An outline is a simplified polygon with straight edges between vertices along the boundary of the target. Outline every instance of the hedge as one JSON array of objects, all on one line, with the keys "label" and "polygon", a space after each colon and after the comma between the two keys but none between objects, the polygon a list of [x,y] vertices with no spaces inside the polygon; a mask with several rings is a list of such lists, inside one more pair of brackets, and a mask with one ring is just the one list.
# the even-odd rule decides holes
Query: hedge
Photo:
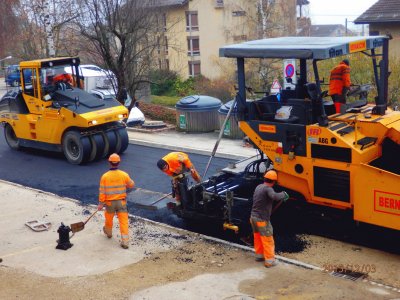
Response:
[{"label": "hedge", "polygon": [[146,117],[152,119],[152,120],[163,121],[167,123],[174,124],[176,123],[176,114],[175,109],[164,107],[166,106],[157,105],[139,101],[138,104],[139,109],[142,111],[145,116]]}]

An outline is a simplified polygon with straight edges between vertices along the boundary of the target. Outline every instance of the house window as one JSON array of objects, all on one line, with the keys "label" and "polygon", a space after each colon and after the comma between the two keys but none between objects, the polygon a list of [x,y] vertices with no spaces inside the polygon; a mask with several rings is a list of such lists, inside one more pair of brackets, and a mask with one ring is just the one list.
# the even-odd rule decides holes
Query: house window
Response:
[{"label": "house window", "polygon": [[166,58],[165,63],[166,70],[170,70],[169,61],[169,59],[167,59]]},{"label": "house window", "polygon": [[233,17],[246,16],[246,12],[244,11],[233,11],[232,14]]},{"label": "house window", "polygon": [[163,32],[167,31],[167,17],[165,13],[161,13],[163,14],[158,14],[155,20],[156,22],[157,29],[159,32]]},{"label": "house window", "polygon": [[197,31],[199,30],[198,21],[198,16],[197,12],[189,11],[190,12],[186,12],[186,31]]},{"label": "house window", "polygon": [[[162,54],[167,55],[168,53],[168,40],[166,36],[165,35],[162,41],[162,37],[159,37],[157,41],[157,47],[156,45],[157,52],[159,55]],[[162,50],[164,50],[164,53],[162,53]]]},{"label": "house window", "polygon": [[192,77],[197,76],[201,74],[200,63],[200,61],[190,61],[188,62],[189,70],[189,76]]},{"label": "house window", "polygon": [[161,53],[161,51],[160,38],[157,38],[157,43],[156,47],[158,55],[162,54]]},{"label": "house window", "polygon": [[158,59],[158,68],[161,70],[169,70],[169,60],[167,59]]},{"label": "house window", "polygon": [[224,7],[224,0],[215,0],[215,7],[218,8]]},{"label": "house window", "polygon": [[165,35],[164,40],[164,47],[165,55],[168,55],[168,39]]},{"label": "house window", "polygon": [[163,30],[166,31],[167,31],[167,18],[166,13],[163,13],[162,16],[162,22]]},{"label": "house window", "polygon": [[188,37],[188,55],[191,56],[200,55],[199,41],[199,37]]}]

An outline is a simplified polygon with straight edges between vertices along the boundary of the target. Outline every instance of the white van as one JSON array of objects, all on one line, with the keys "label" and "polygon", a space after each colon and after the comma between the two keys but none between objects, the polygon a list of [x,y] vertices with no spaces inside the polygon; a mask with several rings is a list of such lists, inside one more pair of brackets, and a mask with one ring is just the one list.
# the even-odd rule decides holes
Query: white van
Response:
[{"label": "white van", "polygon": [[[79,70],[81,78],[82,89],[102,99],[116,98],[115,90],[117,89],[115,75],[110,71],[105,70],[95,65],[88,64],[84,65],[80,65]],[[72,69],[68,67],[64,69],[67,73],[72,74]]]}]

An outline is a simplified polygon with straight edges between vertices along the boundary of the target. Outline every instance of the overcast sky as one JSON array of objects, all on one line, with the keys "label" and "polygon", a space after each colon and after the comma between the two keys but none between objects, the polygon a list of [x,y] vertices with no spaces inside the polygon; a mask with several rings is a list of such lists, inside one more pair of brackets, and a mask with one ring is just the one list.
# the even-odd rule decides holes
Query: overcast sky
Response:
[{"label": "overcast sky", "polygon": [[312,20],[312,25],[323,24],[340,24],[345,25],[345,19],[347,18],[349,27],[353,27],[353,23],[350,23],[353,21],[364,12],[379,0],[309,0],[309,14]]}]

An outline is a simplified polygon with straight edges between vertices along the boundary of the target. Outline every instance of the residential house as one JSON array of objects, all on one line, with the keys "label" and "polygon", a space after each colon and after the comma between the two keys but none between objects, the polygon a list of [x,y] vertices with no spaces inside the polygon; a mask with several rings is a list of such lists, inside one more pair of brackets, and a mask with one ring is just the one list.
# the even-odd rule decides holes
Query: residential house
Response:
[{"label": "residential house", "polygon": [[[224,61],[219,58],[219,48],[224,45],[238,43],[249,40],[270,37],[296,35],[296,0],[277,0],[273,1],[259,0],[153,0],[152,4],[164,10],[161,19],[163,35],[160,39],[160,45],[158,51],[158,57],[159,67],[176,71],[184,78],[200,75],[213,79],[225,74]],[[261,2],[264,9],[259,9]]]},{"label": "residential house", "polygon": [[379,0],[366,11],[361,15],[353,22],[356,24],[369,24],[369,35],[384,35],[389,34],[394,38],[389,42],[390,48],[390,53],[393,55],[400,56],[400,0]]},{"label": "residential house", "polygon": [[298,36],[303,36],[324,37],[333,37],[350,36],[354,36],[355,34],[344,26],[340,24],[329,24],[325,25],[312,25],[305,27],[304,27],[298,32]]}]

